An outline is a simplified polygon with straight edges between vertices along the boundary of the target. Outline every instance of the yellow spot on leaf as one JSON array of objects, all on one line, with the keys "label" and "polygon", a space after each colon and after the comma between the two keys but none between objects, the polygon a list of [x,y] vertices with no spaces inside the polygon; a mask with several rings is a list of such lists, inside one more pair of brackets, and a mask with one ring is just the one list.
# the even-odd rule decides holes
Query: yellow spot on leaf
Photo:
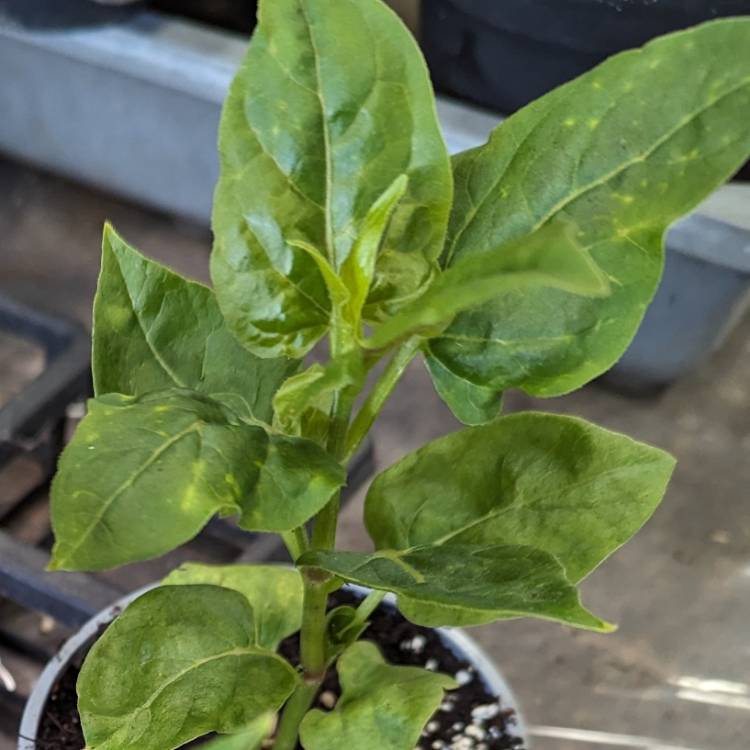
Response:
[{"label": "yellow spot on leaf", "polygon": [[597,128],[600,123],[600,119],[598,118],[591,118],[588,120],[588,124],[589,128],[593,130]]}]

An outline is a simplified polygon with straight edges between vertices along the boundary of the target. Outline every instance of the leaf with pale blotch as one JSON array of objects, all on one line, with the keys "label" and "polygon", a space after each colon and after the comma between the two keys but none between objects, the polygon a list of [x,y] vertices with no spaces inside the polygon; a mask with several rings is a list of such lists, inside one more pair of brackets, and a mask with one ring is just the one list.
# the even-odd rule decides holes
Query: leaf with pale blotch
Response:
[{"label": "leaf with pale blotch", "polygon": [[211,268],[220,305],[235,334],[252,351],[263,356],[302,356],[326,332],[331,311],[327,291],[315,260],[290,242],[302,242],[323,252],[333,269],[340,269],[363,231],[373,206],[402,174],[408,178],[408,186],[394,211],[383,246],[384,252],[414,254],[435,261],[443,245],[452,195],[450,163],[438,124],[428,73],[416,43],[396,15],[379,0],[334,3],[329,0],[276,0],[260,3],[258,24],[246,57],[232,85],[223,111],[220,129],[221,174],[216,193],[213,216],[215,242]]},{"label": "leaf with pale blotch", "polygon": [[412,333],[426,331],[433,327],[448,324],[457,313],[495,298],[504,290],[534,286],[562,289],[578,294],[599,297],[607,296],[610,290],[607,280],[577,239],[578,229],[568,221],[558,220],[549,223],[531,235],[491,250],[462,257],[439,275],[423,295],[404,307],[399,313],[374,328],[373,333],[367,344],[374,348],[383,348]]},{"label": "leaf with pale blotch", "polygon": [[87,747],[91,750],[172,750],[211,732],[226,734],[247,730],[248,725],[280,709],[299,681],[295,671],[284,659],[254,644],[253,611],[245,598],[236,592],[213,586],[167,586],[150,591],[131,604],[99,637],[86,658],[78,680],[79,710]]},{"label": "leaf with pale blotch", "polygon": [[[551,620],[591,630],[608,631],[611,627],[582,607],[575,586],[568,581],[560,563],[549,553],[529,546],[509,545],[427,544],[404,550],[382,550],[374,554],[317,550],[303,554],[297,565],[321,568],[347,581],[376,589],[395,592],[399,599],[399,606],[408,617],[419,624],[431,626],[452,624],[450,614],[455,613],[465,625],[466,616],[475,613],[480,623],[512,616],[528,616]],[[436,611],[439,616],[435,622],[432,617]],[[421,604],[428,605],[424,611],[420,610]]]},{"label": "leaf with pale blotch", "polygon": [[375,478],[367,495],[365,513],[367,528],[377,547],[393,550],[436,543],[471,545],[522,544],[546,550],[559,560],[571,581],[578,582],[635,534],[651,516],[661,500],[676,462],[667,453],[573,417],[521,412],[501,418],[485,426],[465,429],[438,439],[412,453]]},{"label": "leaf with pale blotch", "polygon": [[[583,76],[537,100],[501,124],[486,145],[459,155],[453,161],[456,194],[443,261],[444,266],[528,235],[559,215],[574,221],[582,230],[579,240],[611,280],[612,295],[601,299],[585,298],[566,291],[535,287],[507,291],[491,302],[460,314],[448,329],[429,343],[429,355],[457,378],[499,393],[514,386],[537,396],[554,396],[576,389],[612,366],[628,346],[656,289],[663,264],[663,234],[670,223],[693,208],[747,160],[750,150],[750,55],[750,18],[716,21],[655,40],[642,49],[617,55]],[[460,396],[442,387],[441,392],[460,417]]]},{"label": "leaf with pale blotch", "polygon": [[445,691],[455,689],[458,685],[450,677],[415,667],[393,666],[385,662],[374,643],[360,642],[349,647],[338,662],[338,672],[341,680],[342,694],[334,710],[328,713],[315,709],[305,716],[300,729],[301,744],[308,750],[413,750],[426,723],[442,702]]},{"label": "leaf with pale blotch", "polygon": [[276,565],[241,565],[219,566],[185,563],[164,579],[163,585],[186,585],[205,584],[223,587],[239,592],[248,600],[254,612],[255,645],[274,651],[282,640],[298,631],[302,624],[303,586],[301,576],[297,570]]},{"label": "leaf with pale blotch", "polygon": [[189,388],[229,404],[238,414],[266,421],[272,419],[271,399],[280,384],[297,369],[297,363],[286,359],[259,359],[240,346],[228,329],[211,290],[201,284],[186,279],[157,263],[146,258],[124,241],[109,224],[103,229],[102,264],[94,306],[92,367],[96,394],[119,393],[135,396],[169,388]]},{"label": "leaf with pale blotch", "polygon": [[193,538],[214,514],[241,512],[241,525],[251,530],[286,531],[303,523],[320,510],[345,479],[343,468],[312,441],[278,435],[262,425],[244,422],[223,405],[197,393],[175,390],[135,398],[112,394],[89,402],[89,412],[62,456],[52,488],[51,513],[56,540],[51,565],[53,569],[99,570],[158,556]]}]

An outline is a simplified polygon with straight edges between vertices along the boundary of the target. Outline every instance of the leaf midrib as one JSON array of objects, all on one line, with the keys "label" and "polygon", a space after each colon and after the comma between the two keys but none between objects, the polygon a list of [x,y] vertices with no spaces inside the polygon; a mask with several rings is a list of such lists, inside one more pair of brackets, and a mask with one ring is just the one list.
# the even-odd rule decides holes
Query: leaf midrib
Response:
[{"label": "leaf midrib", "polygon": [[317,83],[315,93],[319,103],[324,142],[325,174],[325,229],[328,258],[331,263],[336,265],[333,235],[332,211],[333,173],[333,164],[331,136],[327,118],[327,108],[322,89],[322,77],[320,63],[320,54],[313,33],[312,25],[306,5],[306,0],[298,0],[300,11],[304,19],[313,56]]}]

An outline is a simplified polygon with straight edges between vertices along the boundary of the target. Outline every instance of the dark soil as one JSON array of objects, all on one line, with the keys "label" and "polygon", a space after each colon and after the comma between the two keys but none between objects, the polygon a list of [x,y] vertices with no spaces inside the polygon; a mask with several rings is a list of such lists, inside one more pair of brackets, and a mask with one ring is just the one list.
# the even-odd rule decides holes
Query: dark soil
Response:
[{"label": "dark soil", "polygon": [[[430,668],[454,677],[462,684],[458,689],[447,694],[446,699],[427,726],[416,750],[523,750],[523,741],[515,735],[514,708],[500,705],[497,698],[488,691],[470,664],[458,658],[444,645],[435,631],[414,625],[390,608],[380,607],[362,638],[375,642],[389,663]],[[53,689],[44,711],[36,744],[38,750],[83,750],[85,745],[76,704],[75,683],[80,669],[72,665],[63,674]],[[315,702],[318,709],[329,710],[341,693],[336,669],[331,669]],[[292,663],[299,663],[299,636],[294,636],[281,643],[280,652]],[[357,603],[357,597],[349,592],[339,591],[331,597],[330,607]]]}]

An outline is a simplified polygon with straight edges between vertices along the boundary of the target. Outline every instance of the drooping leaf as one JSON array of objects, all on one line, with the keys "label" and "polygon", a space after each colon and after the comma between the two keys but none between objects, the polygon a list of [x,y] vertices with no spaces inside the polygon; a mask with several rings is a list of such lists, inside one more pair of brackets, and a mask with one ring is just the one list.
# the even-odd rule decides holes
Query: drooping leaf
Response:
[{"label": "drooping leaf", "polygon": [[135,398],[113,394],[89,401],[89,412],[63,454],[52,488],[51,511],[56,540],[51,567],[57,569],[97,570],[158,556],[193,538],[214,514],[241,512],[241,526],[250,530],[279,531],[296,527],[316,513],[345,480],[343,469],[317,445],[304,439],[281,436],[260,425],[246,423],[221,404],[191,391],[175,390]]},{"label": "drooping leaf", "polygon": [[503,290],[516,289],[527,286],[562,289],[578,294],[599,297],[609,295],[609,286],[606,278],[577,240],[577,229],[567,221],[551,221],[533,234],[485,252],[468,254],[452,263],[432,284],[423,295],[404,307],[398,314],[376,327],[367,343],[374,348],[382,348],[411,333],[427,330],[431,327],[448,324],[457,313],[496,298]]},{"label": "drooping leaf", "polygon": [[373,206],[400,175],[408,176],[408,186],[392,217],[383,250],[436,258],[443,244],[452,194],[450,164],[439,129],[427,70],[415,42],[394,13],[378,0],[339,3],[328,0],[267,0],[260,3],[258,25],[244,62],[226,100],[220,131],[221,175],[216,194],[213,221],[215,236],[212,272],[220,305],[237,336],[251,350],[263,356],[301,356],[327,331],[331,305],[315,260],[289,241],[301,241],[319,250],[338,270],[365,229],[364,223]]},{"label": "drooping leaf", "polygon": [[275,725],[276,717],[271,713],[265,713],[241,731],[235,734],[218,737],[200,745],[206,750],[260,750],[265,739],[269,737]]},{"label": "drooping leaf", "polygon": [[276,720],[275,714],[267,713],[260,717],[243,730],[235,734],[218,737],[200,745],[206,750],[260,750],[264,741],[272,733]]},{"label": "drooping leaf", "polygon": [[308,750],[413,750],[424,726],[443,700],[444,692],[458,687],[451,677],[414,667],[392,666],[385,662],[374,644],[367,642],[358,642],[348,648],[337,664],[342,687],[342,695],[335,709],[328,713],[318,710],[309,711],[302,722],[300,735],[303,747]]},{"label": "drooping leaf", "polygon": [[171,586],[154,589],[133,602],[105,631],[90,650],[78,679],[79,709],[87,747],[91,750],[171,750],[210,732],[231,733],[246,730],[249,724],[280,708],[297,684],[297,673],[285,660],[254,644],[253,611],[245,598],[236,592],[213,586]]},{"label": "drooping leaf", "polygon": [[301,576],[296,569],[273,565],[240,565],[218,566],[189,563],[180,566],[164,579],[163,585],[185,585],[206,584],[231,589],[242,594],[251,605],[254,615],[255,644],[274,652],[282,640],[298,631],[301,627],[303,602],[303,586]]},{"label": "drooping leaf", "polygon": [[503,417],[485,426],[464,429],[431,442],[377,476],[367,495],[365,516],[368,530],[378,548],[397,549],[436,543],[471,545],[514,544],[529,545],[550,552],[561,562],[570,581],[578,582],[635,534],[649,518],[661,500],[674,466],[674,459],[665,452],[575,418],[541,413],[520,413]]},{"label": "drooping leaf", "polygon": [[486,145],[459,155],[454,160],[456,195],[443,262],[445,266],[532,233],[557,216],[567,217],[581,227],[580,242],[611,279],[613,294],[603,299],[586,298],[560,290],[531,287],[508,292],[481,307],[460,314],[450,327],[429,345],[429,355],[457,377],[498,392],[515,386],[537,396],[555,396],[575,389],[608,369],[621,355],[632,338],[655,291],[663,265],[663,232],[672,221],[689,211],[736,170],[750,155],[750,57],[744,53],[750,43],[750,18],[721,20],[652,41],[642,49],[617,55],[585,75],[539,99],[501,124]]},{"label": "drooping leaf", "polygon": [[[452,543],[440,545],[425,545],[403,550],[381,550],[373,554],[316,550],[303,554],[297,565],[322,568],[345,580],[376,589],[395,592],[399,599],[399,607],[405,615],[419,624],[430,626],[453,624],[450,617],[454,613],[465,625],[467,615],[476,615],[481,622],[513,616],[529,616],[552,620],[587,629],[607,631],[612,628],[582,607],[575,586],[567,580],[563,567],[551,554],[533,547],[516,545],[474,545]],[[430,619],[437,612],[438,622]]]},{"label": "drooping leaf", "polygon": [[286,359],[259,359],[241,347],[227,328],[212,291],[201,284],[186,279],[142,255],[124,241],[109,224],[103,229],[102,266],[94,307],[93,350],[92,364],[96,394],[119,393],[135,396],[169,388],[189,388],[229,404],[240,415],[270,422],[272,396],[282,382],[297,369],[297,363]]}]

